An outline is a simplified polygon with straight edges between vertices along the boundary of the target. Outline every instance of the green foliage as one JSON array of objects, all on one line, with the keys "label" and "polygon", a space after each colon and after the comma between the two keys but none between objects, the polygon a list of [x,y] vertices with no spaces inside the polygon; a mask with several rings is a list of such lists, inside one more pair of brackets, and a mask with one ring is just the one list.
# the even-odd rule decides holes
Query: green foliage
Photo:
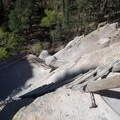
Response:
[{"label": "green foliage", "polygon": [[18,34],[23,34],[25,30],[26,30],[30,31],[31,27],[30,29],[31,25],[31,17],[34,10],[34,0],[16,0],[15,6],[14,8],[9,15],[9,27],[12,32]]},{"label": "green foliage", "polygon": [[46,17],[44,17],[41,21],[41,25],[48,27],[52,27],[51,26],[56,24],[58,20],[59,21],[60,21],[62,16],[62,13],[60,12],[55,11],[57,10],[51,10],[45,9],[45,11],[44,11],[46,15]]},{"label": "green foliage", "polygon": [[13,9],[9,15],[9,26],[10,30],[14,33],[18,33],[17,34],[21,32],[20,21],[20,20],[17,16],[17,14]]},{"label": "green foliage", "polygon": [[63,32],[59,25],[57,25],[55,29],[50,31],[50,34],[52,38],[52,45],[53,47],[55,43],[61,40],[62,34]]},{"label": "green foliage", "polygon": [[6,48],[2,47],[0,47],[0,60],[4,60],[8,58],[9,56],[7,50],[6,52]]},{"label": "green foliage", "polygon": [[42,42],[43,49],[45,50],[50,49],[51,45],[50,42]]},{"label": "green foliage", "polygon": [[[9,2],[3,1],[4,0],[0,1],[0,12],[1,10],[0,17],[1,17],[0,21],[0,25],[5,27],[4,28],[4,29],[8,30],[8,26],[11,32],[15,34],[15,35],[0,30],[1,35],[0,38],[0,42],[2,49],[2,51],[6,51],[11,54],[15,54],[14,49],[17,45],[16,41],[19,41],[18,35],[26,38],[26,46],[28,43],[32,43],[31,39],[34,38],[34,39],[42,37],[46,36],[52,38],[53,45],[54,47],[55,42],[61,42],[61,40],[69,40],[75,36],[76,35],[87,34],[96,29],[99,23],[104,21],[108,21],[109,23],[116,22],[120,22],[120,0],[108,0],[104,8],[104,4],[107,0],[89,0],[91,1],[85,0],[33,0],[13,0]],[[51,40],[52,39],[48,39],[48,41],[41,43],[41,46],[45,49],[49,48],[49,40]],[[39,26],[39,24],[40,20],[42,26],[43,27]],[[104,9],[102,10],[103,7]],[[47,33],[49,32],[50,34]],[[44,33],[46,34],[41,34]]]},{"label": "green foliage", "polygon": [[[50,35],[52,39],[53,42],[61,40],[63,38],[63,34],[64,34],[64,38],[67,39],[76,35],[70,31],[75,28],[76,30],[80,29],[78,30],[80,31],[76,31],[78,35],[85,34],[87,34],[96,29],[97,25],[101,22],[106,21],[113,21],[112,19],[116,18],[112,15],[116,15],[117,13],[116,14],[117,10],[119,13],[120,9],[119,4],[120,6],[119,0],[109,0],[105,6],[105,9],[101,12],[102,7],[104,6],[105,0],[89,0],[91,1],[85,0],[51,0],[53,1],[45,2],[47,1],[42,1],[43,4],[41,5],[48,7],[44,7],[44,12],[46,16],[42,18],[41,23],[43,26],[50,28]],[[107,19],[105,17],[106,15],[109,16]]]},{"label": "green foliage", "polygon": [[45,42],[47,41],[43,42],[36,42],[36,43],[32,45],[32,50],[37,57],[40,53],[41,53],[43,49],[46,50],[50,48],[51,46],[50,42]]},{"label": "green foliage", "polygon": [[21,46],[22,42],[21,44],[20,38],[12,33],[3,31],[1,27],[0,30],[0,53],[1,51],[0,55],[0,59],[4,59],[8,58],[13,55],[17,54],[20,50]]},{"label": "green foliage", "polygon": [[46,17],[44,17],[41,21],[41,23],[43,26],[50,27],[54,24],[55,24],[56,20],[55,18],[56,12],[55,10],[51,10],[45,9],[45,11],[44,11],[46,15]]},{"label": "green foliage", "polygon": [[33,44],[32,49],[36,56],[38,56],[41,52],[43,49],[42,43],[40,42],[36,42],[38,43]]},{"label": "green foliage", "polygon": [[6,36],[6,32],[3,31],[3,28],[0,28],[0,39],[2,39]]}]

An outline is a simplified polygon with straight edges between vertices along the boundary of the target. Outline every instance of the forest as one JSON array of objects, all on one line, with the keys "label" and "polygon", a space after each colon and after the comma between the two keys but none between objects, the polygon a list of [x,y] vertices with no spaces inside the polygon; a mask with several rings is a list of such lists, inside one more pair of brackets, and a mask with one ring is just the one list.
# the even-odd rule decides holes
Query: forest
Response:
[{"label": "forest", "polygon": [[43,49],[47,49],[52,55],[55,51],[55,48],[57,48],[62,45],[64,45],[70,40],[77,36],[84,34],[86,35],[94,30],[98,27],[100,23],[104,22],[105,23],[111,23],[116,22],[120,23],[120,0],[0,0],[0,60],[5,60],[15,55],[24,53],[26,54],[30,54],[28,53],[34,54],[38,56]]}]

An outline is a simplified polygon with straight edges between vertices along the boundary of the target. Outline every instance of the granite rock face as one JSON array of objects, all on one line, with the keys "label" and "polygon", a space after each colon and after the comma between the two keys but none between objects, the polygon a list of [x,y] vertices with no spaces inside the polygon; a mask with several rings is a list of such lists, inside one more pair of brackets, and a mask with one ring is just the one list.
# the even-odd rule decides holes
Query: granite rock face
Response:
[{"label": "granite rock face", "polygon": [[56,60],[57,59],[53,56],[50,56],[46,58],[45,61],[46,65],[52,65],[50,64]]},{"label": "granite rock face", "polygon": [[98,44],[103,47],[105,47],[109,46],[110,42],[110,38],[102,38],[100,39]]},{"label": "granite rock face", "polygon": [[95,98],[97,103],[96,104],[100,107],[91,109],[89,108],[91,105],[90,94],[86,93],[82,93],[79,91],[73,91],[75,90],[60,88],[62,89],[60,89],[53,93],[47,94],[41,97],[39,97],[28,106],[21,108],[18,113],[14,116],[13,120],[63,120],[61,119],[68,120],[90,120],[88,119],[95,120],[119,120],[120,117],[109,107],[99,95],[98,96],[97,94]]},{"label": "granite rock face", "polygon": [[[103,68],[116,60],[120,59],[120,30],[117,26],[117,22],[113,24],[108,24],[98,30],[96,30],[86,36],[82,35],[83,36],[78,36],[68,43],[65,48],[56,53],[52,56],[51,57],[47,51],[43,51],[40,55],[39,57],[45,61],[47,65],[56,66],[55,69],[45,75],[44,78],[39,77],[39,81],[36,82],[31,86],[27,89],[16,95],[15,97],[19,97],[23,96],[27,94],[31,94],[34,96],[42,90],[47,88],[48,90],[53,85],[57,85],[56,82],[65,81],[75,77],[76,76],[80,74],[84,74],[83,75],[89,71],[94,69],[99,66]],[[37,96],[37,98],[29,105],[24,106],[14,115],[13,120],[63,120],[61,119],[68,120],[90,120],[88,119],[95,120],[119,120],[120,118],[120,111],[118,108],[115,113],[114,109],[113,111],[114,107],[118,105],[116,103],[112,108],[108,105],[112,104],[112,102],[108,102],[113,100],[114,98],[107,99],[108,104],[107,105],[103,98],[106,96],[101,97],[100,94],[95,94],[95,100],[98,107],[96,108],[90,109],[91,103],[90,94],[88,93],[84,93],[80,92],[79,86],[73,86],[75,87],[71,89],[67,89],[64,85],[63,87],[56,89],[56,91],[50,91],[46,94],[41,96]],[[114,75],[119,74],[119,64],[115,64],[112,69],[112,71],[108,71],[106,72],[105,77],[110,77]],[[120,100],[117,94],[118,99],[114,102],[120,104]],[[118,73],[113,73],[113,72],[117,72]],[[105,95],[108,96],[109,98],[109,95]]]}]

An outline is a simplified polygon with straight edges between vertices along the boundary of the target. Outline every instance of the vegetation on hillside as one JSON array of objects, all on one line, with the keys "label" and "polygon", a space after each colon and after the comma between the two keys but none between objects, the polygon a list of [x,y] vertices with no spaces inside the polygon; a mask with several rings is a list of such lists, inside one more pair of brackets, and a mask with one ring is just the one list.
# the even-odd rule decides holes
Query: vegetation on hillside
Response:
[{"label": "vegetation on hillside", "polygon": [[[106,21],[110,23],[115,22],[120,22],[120,0],[89,0],[91,1],[85,0],[10,0],[12,1],[6,0],[0,0],[0,60],[3,60],[8,58],[13,55],[17,54],[21,52],[21,46],[24,46],[24,48],[28,46],[32,46],[33,54],[34,52],[37,56],[41,50],[44,49],[48,49],[51,47],[50,46],[54,48],[57,44],[58,46],[62,44],[63,44],[77,35],[87,34],[97,28],[98,24],[102,22]],[[42,45],[40,44],[38,43],[42,43]]]}]

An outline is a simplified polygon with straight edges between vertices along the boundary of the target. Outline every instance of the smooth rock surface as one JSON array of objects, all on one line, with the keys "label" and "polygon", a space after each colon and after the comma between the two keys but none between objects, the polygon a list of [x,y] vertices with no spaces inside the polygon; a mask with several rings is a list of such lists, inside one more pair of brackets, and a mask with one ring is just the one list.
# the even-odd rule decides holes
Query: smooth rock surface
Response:
[{"label": "smooth rock surface", "polygon": [[47,50],[43,50],[38,57],[44,61],[48,56],[50,56]]},{"label": "smooth rock surface", "polygon": [[45,60],[46,65],[51,65],[53,61],[54,62],[56,60],[55,56],[48,56]]},{"label": "smooth rock surface", "polygon": [[91,105],[90,94],[84,93],[80,93],[79,91],[75,91],[68,89],[64,89],[62,88],[53,93],[48,94],[44,96],[38,98],[32,103],[28,106],[24,107],[14,116],[13,120],[119,120],[120,118],[120,116],[111,109],[104,101],[100,96],[96,94],[95,96],[96,104],[99,106],[96,108],[91,109],[89,108]]},{"label": "smooth rock surface", "polygon": [[109,46],[110,42],[110,39],[108,38],[101,38],[98,42],[99,45],[103,47],[105,47]]},{"label": "smooth rock surface", "polygon": [[120,72],[120,62],[118,63],[117,63],[114,65],[112,70],[115,72]]}]

